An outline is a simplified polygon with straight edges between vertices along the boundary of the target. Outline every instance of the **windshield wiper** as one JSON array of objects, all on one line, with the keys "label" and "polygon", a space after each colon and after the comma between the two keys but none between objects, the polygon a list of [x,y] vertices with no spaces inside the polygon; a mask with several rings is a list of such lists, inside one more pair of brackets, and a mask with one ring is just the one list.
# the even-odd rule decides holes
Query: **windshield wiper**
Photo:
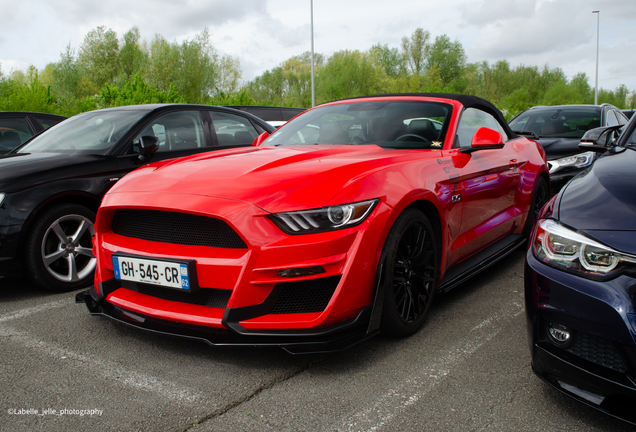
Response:
[{"label": "windshield wiper", "polygon": [[519,131],[513,130],[513,134],[514,133],[518,135],[523,135],[530,136],[535,139],[539,139],[540,138],[535,132],[531,131]]}]

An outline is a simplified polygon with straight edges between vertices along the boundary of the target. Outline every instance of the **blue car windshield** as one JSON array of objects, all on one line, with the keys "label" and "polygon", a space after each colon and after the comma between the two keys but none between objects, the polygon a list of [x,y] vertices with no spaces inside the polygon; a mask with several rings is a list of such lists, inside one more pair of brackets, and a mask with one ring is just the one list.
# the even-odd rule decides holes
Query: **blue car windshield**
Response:
[{"label": "blue car windshield", "polygon": [[151,110],[98,110],[76,115],[56,125],[39,135],[23,146],[17,149],[16,153],[37,153],[56,152],[105,154],[134,124]]},{"label": "blue car windshield", "polygon": [[365,144],[374,144],[387,148],[442,148],[452,111],[452,106],[444,103],[421,101],[362,101],[322,106],[302,114],[279,129],[262,143],[266,146],[288,146],[330,144],[360,145]]},{"label": "blue car windshield", "polygon": [[636,128],[634,128],[631,133],[626,139],[622,140],[620,141],[622,141],[621,145],[627,147],[636,148]]}]

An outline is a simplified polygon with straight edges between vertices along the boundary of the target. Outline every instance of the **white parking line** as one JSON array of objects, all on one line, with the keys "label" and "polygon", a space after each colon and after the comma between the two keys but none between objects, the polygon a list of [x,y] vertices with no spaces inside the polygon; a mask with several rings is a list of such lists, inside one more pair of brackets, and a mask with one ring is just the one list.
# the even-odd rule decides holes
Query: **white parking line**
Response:
[{"label": "white parking line", "polygon": [[22,318],[33,314],[46,311],[55,308],[66,306],[75,302],[72,298],[66,298],[61,300],[50,302],[45,304],[27,308],[19,310],[18,311],[3,315],[0,315],[0,323]]},{"label": "white parking line", "polygon": [[512,319],[523,313],[523,306],[517,303],[508,305],[508,309],[486,319],[476,326],[461,340],[448,349],[448,353],[435,362],[423,365],[417,373],[413,375],[396,388],[391,389],[376,400],[372,405],[344,420],[338,430],[351,432],[356,431],[377,431],[382,429],[386,426],[397,416],[419,400],[438,385],[454,368],[473,354],[482,346],[500,333],[503,329],[503,325],[494,326],[498,323]]},{"label": "white parking line", "polygon": [[0,337],[6,337],[10,342],[17,343],[26,347],[40,352],[56,359],[61,363],[71,363],[69,367],[84,369],[88,373],[98,376],[110,383],[122,385],[126,387],[153,393],[175,402],[190,404],[204,399],[203,394],[190,388],[184,387],[169,381],[163,380],[147,374],[129,370],[113,362],[78,353],[52,343],[39,340],[32,337],[21,331],[4,326],[0,326]]}]

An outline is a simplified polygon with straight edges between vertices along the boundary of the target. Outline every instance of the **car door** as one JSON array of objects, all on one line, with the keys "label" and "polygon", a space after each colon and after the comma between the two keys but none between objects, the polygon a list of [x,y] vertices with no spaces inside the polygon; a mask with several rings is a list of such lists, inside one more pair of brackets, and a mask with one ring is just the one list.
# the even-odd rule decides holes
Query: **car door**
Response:
[{"label": "car door", "polygon": [[181,157],[212,150],[209,129],[202,119],[201,111],[194,109],[168,112],[148,120],[141,132],[136,135],[128,145],[124,148],[123,155],[119,157],[119,164],[121,171],[119,177],[143,164],[140,159],[140,136],[150,136],[158,139],[159,148],[152,156],[151,162]]},{"label": "car door", "polygon": [[[461,180],[458,184],[455,200],[462,202],[461,233],[456,242],[456,254],[459,259],[469,256],[511,232],[519,220],[519,213],[515,206],[515,198],[519,188],[520,176],[519,167],[525,162],[515,150],[515,140],[509,140],[504,130],[495,118],[490,114],[475,108],[468,108],[462,114],[457,130],[455,164],[461,167]],[[486,127],[502,133],[505,143],[503,148],[485,149],[463,154],[459,149],[470,147],[473,135],[481,127]]]},{"label": "car door", "polygon": [[211,122],[211,132],[214,148],[228,148],[246,146],[250,146],[256,137],[266,129],[260,128],[257,129],[255,126],[248,118],[232,113],[215,110],[206,110]]},{"label": "car door", "polygon": [[37,132],[24,116],[11,115],[0,118],[0,154],[5,154],[16,148],[36,134]]}]

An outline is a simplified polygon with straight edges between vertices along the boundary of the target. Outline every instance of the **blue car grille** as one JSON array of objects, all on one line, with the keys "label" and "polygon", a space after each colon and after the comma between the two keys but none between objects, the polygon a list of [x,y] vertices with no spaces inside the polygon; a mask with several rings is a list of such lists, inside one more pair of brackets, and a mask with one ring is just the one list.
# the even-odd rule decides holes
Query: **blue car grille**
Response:
[{"label": "blue car grille", "polygon": [[572,344],[564,349],[577,356],[594,363],[617,371],[623,373],[627,370],[622,356],[614,343],[608,340],[590,334],[578,332],[574,332]]}]

